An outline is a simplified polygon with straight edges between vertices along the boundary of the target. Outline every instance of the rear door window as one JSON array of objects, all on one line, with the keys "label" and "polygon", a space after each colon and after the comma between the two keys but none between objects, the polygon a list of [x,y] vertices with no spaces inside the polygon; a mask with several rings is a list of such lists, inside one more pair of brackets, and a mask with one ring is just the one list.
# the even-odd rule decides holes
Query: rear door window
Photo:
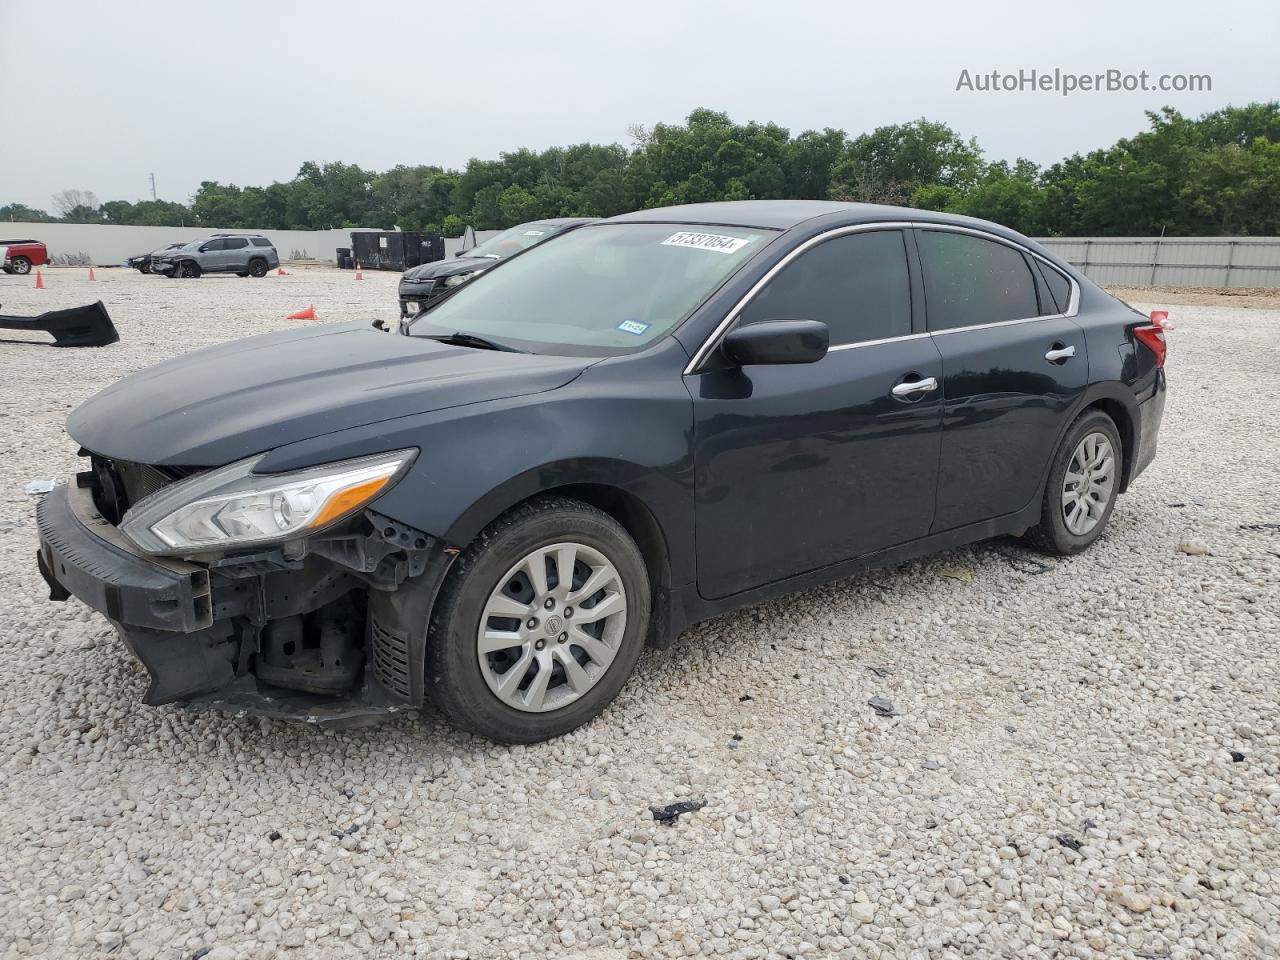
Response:
[{"label": "rear door window", "polygon": [[1035,282],[1029,266],[1020,251],[1003,243],[964,233],[924,229],[917,232],[922,265],[929,330],[936,331],[1029,318],[1040,315]]},{"label": "rear door window", "polygon": [[229,250],[240,249],[245,247],[249,244],[246,238],[227,238],[223,241],[224,245],[223,249]]},{"label": "rear door window", "polygon": [[741,324],[780,319],[803,319],[820,321],[828,325],[832,347],[911,334],[910,284],[903,233],[897,229],[847,234],[822,242],[786,265],[741,312]]}]

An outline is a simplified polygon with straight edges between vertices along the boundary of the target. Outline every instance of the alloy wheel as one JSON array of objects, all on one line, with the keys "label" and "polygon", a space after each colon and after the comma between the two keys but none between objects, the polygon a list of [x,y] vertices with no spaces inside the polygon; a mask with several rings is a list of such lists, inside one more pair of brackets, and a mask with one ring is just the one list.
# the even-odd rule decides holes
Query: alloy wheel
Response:
[{"label": "alloy wheel", "polygon": [[1062,508],[1064,522],[1069,532],[1077,536],[1083,536],[1091,532],[1102,519],[1114,493],[1115,483],[1115,456],[1110,440],[1102,432],[1093,432],[1086,435],[1077,445],[1067,466],[1062,485]]},{"label": "alloy wheel", "polygon": [[627,600],[620,573],[603,553],[582,543],[562,542],[538,548],[516,563],[499,579],[481,613],[476,642],[480,669],[489,688],[504,704],[524,712],[544,712],[564,707],[580,698],[604,676],[619,650],[627,622]]}]

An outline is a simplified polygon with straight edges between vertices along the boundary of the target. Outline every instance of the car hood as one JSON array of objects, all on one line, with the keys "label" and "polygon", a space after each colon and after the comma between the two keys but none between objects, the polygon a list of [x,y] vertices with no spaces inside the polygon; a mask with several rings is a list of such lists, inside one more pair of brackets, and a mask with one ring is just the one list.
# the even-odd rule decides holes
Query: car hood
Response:
[{"label": "car hood", "polygon": [[554,357],[451,346],[427,339],[382,333],[361,323],[311,327],[235,341],[168,360],[121,380],[82,404],[67,420],[67,432],[82,447],[101,456],[130,462],[189,467],[218,466],[287,444],[362,425],[468,404],[544,392],[568,383],[593,361],[589,358]]},{"label": "car hood", "polygon": [[462,273],[468,273],[485,269],[496,264],[498,260],[482,257],[458,257],[452,259],[437,261],[407,269],[402,275],[402,280],[438,279]]}]

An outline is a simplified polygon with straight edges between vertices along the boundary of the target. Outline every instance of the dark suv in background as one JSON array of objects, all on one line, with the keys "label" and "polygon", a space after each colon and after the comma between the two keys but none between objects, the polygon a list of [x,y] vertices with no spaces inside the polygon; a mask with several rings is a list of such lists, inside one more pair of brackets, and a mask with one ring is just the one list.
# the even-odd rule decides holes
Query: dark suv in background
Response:
[{"label": "dark suv in background", "polygon": [[264,277],[269,270],[277,268],[280,262],[277,252],[269,239],[259,234],[216,234],[207,239],[192,241],[179,247],[154,253],[150,262],[150,272],[170,277],[196,278],[207,272],[231,272],[241,277]]},{"label": "dark suv in background", "polygon": [[567,230],[592,222],[592,218],[557,218],[524,223],[510,228],[488,239],[451,260],[438,261],[414,267],[404,272],[399,287],[400,314],[402,318],[411,318],[428,308],[452,289],[506,257],[511,256]]}]

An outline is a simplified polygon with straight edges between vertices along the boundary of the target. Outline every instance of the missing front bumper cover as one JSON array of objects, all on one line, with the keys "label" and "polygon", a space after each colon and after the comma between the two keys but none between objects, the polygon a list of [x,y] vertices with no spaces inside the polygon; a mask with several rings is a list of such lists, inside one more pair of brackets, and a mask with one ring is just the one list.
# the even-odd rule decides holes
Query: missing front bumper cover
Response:
[{"label": "missing front bumper cover", "polygon": [[97,512],[86,489],[59,487],[38,508],[41,546],[37,560],[55,601],[73,595],[106,616],[150,675],[146,704],[178,703],[327,723],[348,723],[421,705],[427,624],[437,590],[453,557],[439,541],[382,515],[368,513],[355,529],[311,543],[301,555],[268,553],[234,558],[209,566],[143,555]]}]

